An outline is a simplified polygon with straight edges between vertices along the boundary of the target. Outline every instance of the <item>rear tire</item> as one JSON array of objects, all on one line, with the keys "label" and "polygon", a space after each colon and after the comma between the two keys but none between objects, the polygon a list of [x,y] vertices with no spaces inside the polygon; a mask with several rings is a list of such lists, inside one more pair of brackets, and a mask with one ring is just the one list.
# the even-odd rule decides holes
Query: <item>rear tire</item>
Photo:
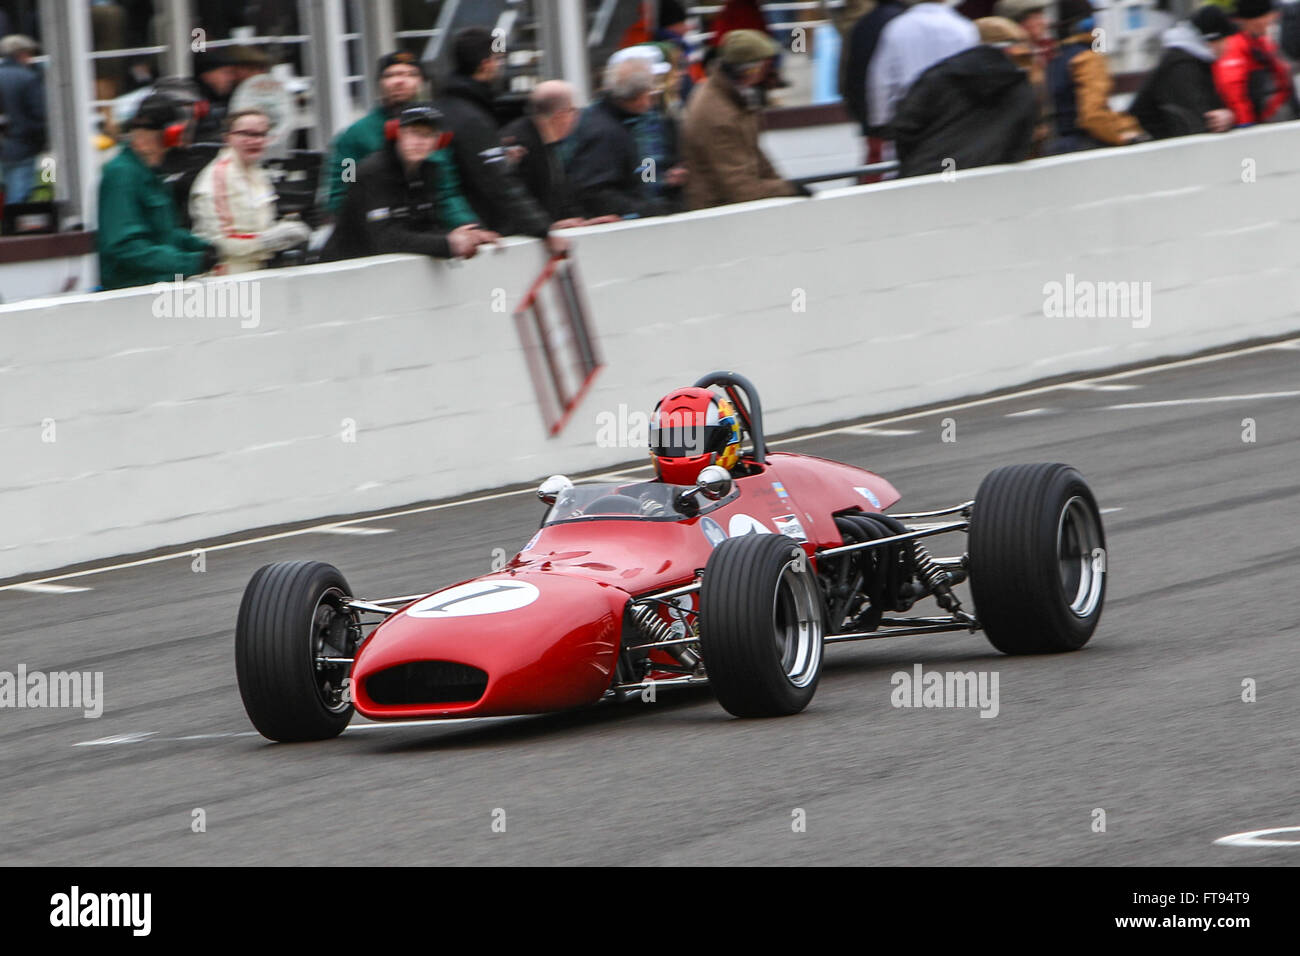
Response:
[{"label": "rear tire", "polygon": [[1059,463],[1006,466],[989,472],[977,491],[969,529],[970,584],[977,617],[993,647],[1007,654],[1032,654],[1074,651],[1086,644],[1096,628],[1104,604],[1106,560],[1104,531],[1095,498],[1082,476],[1072,467]]},{"label": "rear tire", "polygon": [[255,728],[264,736],[278,742],[316,741],[337,737],[350,722],[354,709],[342,683],[351,669],[348,665],[315,666],[317,656],[351,656],[353,649],[346,643],[346,613],[340,609],[341,599],[352,594],[340,571],[325,563],[300,561],[270,564],[258,569],[246,587],[239,612],[236,634],[236,666],[238,682],[245,709]]},{"label": "rear tire", "polygon": [[725,539],[711,553],[701,583],[699,622],[701,652],[711,686],[721,706],[737,717],[787,716],[803,710],[812,699],[819,681],[823,654],[824,618],[820,589],[801,545],[785,535],[757,534]]}]

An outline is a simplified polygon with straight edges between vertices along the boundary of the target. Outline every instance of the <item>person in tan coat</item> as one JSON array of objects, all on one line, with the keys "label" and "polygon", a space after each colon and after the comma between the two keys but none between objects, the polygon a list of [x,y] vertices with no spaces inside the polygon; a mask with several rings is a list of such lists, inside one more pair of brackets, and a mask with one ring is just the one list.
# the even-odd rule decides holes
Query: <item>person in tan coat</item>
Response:
[{"label": "person in tan coat", "polygon": [[189,208],[195,234],[213,243],[219,255],[217,272],[226,274],[253,271],[266,267],[276,253],[307,242],[311,229],[296,219],[276,220],[276,192],[260,164],[269,133],[270,121],[266,114],[256,110],[241,110],[226,117],[225,145],[214,160],[201,171],[190,192]]},{"label": "person in tan coat", "polygon": [[1048,148],[1047,153],[1058,153],[1098,147],[1126,145],[1150,138],[1131,114],[1112,110],[1108,102],[1113,86],[1105,54],[1094,47],[1094,14],[1089,0],[1060,0],[1057,28],[1061,41],[1059,51],[1048,65],[1048,85],[1054,108],[1057,139]]},{"label": "person in tan coat", "polygon": [[779,48],[766,34],[751,30],[732,30],[723,41],[718,61],[707,79],[692,91],[682,123],[683,155],[690,174],[685,187],[687,209],[697,209],[778,196],[810,195],[809,191],[780,177],[759,145],[758,91]]}]

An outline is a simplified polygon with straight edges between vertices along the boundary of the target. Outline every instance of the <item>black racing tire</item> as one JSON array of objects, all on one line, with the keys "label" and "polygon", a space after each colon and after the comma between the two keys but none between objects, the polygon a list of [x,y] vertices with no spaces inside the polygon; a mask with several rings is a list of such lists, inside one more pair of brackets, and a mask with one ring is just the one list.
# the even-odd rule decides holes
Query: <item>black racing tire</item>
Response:
[{"label": "black racing tire", "polygon": [[1079,472],[1064,463],[1011,465],[990,471],[977,490],[969,528],[969,580],[977,618],[992,646],[1006,654],[1038,654],[1074,651],[1084,646],[1096,629],[1104,602],[1106,578],[1105,538],[1099,509],[1091,490]]},{"label": "black racing tire", "polygon": [[[315,666],[324,630],[344,612],[334,609],[338,599],[352,594],[346,580],[334,566],[318,562],[297,561],[268,564],[256,571],[246,588],[240,607],[236,631],[236,672],[241,695],[248,716],[261,735],[278,742],[318,741],[337,737],[347,726],[354,712],[350,695],[342,692],[342,679],[349,669],[339,664],[322,672]],[[335,647],[336,653],[349,650]]]},{"label": "black racing tire", "polygon": [[785,535],[755,534],[725,539],[713,550],[704,570],[700,593],[699,629],[701,653],[710,684],[720,704],[736,717],[787,716],[802,711],[812,699],[821,675],[825,618],[819,586],[801,545]]}]

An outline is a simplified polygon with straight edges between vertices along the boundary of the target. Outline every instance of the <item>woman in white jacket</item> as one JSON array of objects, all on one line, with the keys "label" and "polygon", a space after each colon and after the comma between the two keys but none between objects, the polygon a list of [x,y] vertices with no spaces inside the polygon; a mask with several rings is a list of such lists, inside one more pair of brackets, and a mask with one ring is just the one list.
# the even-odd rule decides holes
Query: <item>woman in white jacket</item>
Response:
[{"label": "woman in white jacket", "polygon": [[276,220],[276,193],[260,162],[269,136],[270,120],[266,113],[251,109],[234,112],[225,118],[224,147],[213,161],[200,172],[191,190],[189,204],[194,233],[212,242],[218,250],[219,258],[215,272],[227,274],[252,271],[263,268],[277,252],[302,244],[310,237],[310,228],[296,219]]}]

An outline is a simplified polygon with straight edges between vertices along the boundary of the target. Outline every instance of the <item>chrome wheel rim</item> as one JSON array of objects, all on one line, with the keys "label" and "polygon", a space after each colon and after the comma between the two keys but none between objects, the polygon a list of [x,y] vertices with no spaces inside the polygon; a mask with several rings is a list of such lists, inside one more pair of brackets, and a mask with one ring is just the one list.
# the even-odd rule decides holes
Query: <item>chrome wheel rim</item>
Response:
[{"label": "chrome wheel rim", "polygon": [[1076,617],[1087,618],[1094,614],[1100,605],[1104,588],[1105,558],[1099,519],[1090,503],[1081,496],[1073,496],[1064,504],[1058,520],[1057,543],[1058,572],[1064,597],[1070,610]]},{"label": "chrome wheel rim", "polygon": [[815,679],[819,669],[823,637],[823,626],[820,604],[811,575],[795,571],[795,562],[791,561],[783,569],[778,581],[773,606],[773,621],[777,657],[787,679],[796,687],[805,687]]}]

